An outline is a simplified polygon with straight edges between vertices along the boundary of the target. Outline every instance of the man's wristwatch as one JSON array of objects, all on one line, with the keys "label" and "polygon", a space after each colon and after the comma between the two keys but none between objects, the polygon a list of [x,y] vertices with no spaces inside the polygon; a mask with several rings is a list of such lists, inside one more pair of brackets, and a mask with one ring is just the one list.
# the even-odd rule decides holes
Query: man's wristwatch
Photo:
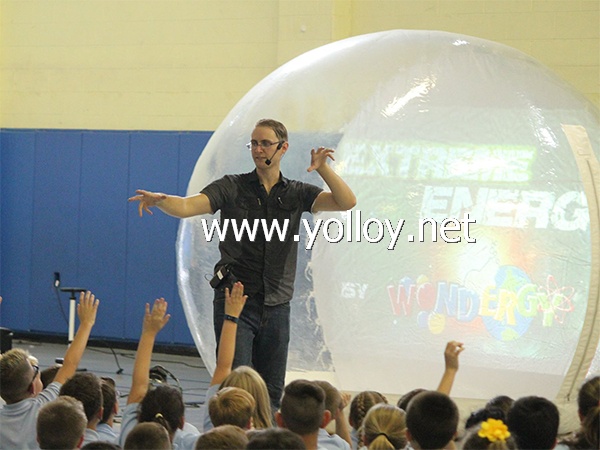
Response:
[{"label": "man's wristwatch", "polygon": [[239,320],[239,318],[237,317],[226,314],[224,316],[224,320],[228,320],[233,322],[237,324]]}]

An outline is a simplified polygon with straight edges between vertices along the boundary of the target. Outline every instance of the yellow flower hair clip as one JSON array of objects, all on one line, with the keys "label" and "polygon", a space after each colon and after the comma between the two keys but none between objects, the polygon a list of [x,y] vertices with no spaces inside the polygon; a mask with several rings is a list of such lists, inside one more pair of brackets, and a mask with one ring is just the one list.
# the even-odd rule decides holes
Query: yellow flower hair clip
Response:
[{"label": "yellow flower hair clip", "polygon": [[502,420],[490,418],[486,421],[482,422],[480,430],[478,432],[478,436],[487,439],[491,442],[501,441],[504,442],[512,434],[508,431],[508,427],[504,424]]}]

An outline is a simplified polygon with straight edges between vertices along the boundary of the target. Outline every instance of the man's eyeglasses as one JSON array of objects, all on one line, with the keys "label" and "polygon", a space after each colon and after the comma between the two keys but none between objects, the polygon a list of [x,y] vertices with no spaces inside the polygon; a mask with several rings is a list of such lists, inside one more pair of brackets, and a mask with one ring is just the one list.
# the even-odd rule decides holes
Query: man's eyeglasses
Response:
[{"label": "man's eyeglasses", "polygon": [[33,384],[40,371],[39,366],[37,365],[32,365],[32,366],[34,370],[34,374],[32,380],[30,384]]},{"label": "man's eyeglasses", "polygon": [[272,142],[267,140],[255,141],[257,140],[252,140],[251,142],[246,144],[247,149],[255,149],[260,146],[262,149],[266,149],[274,145],[282,144],[286,141],[280,141]]}]

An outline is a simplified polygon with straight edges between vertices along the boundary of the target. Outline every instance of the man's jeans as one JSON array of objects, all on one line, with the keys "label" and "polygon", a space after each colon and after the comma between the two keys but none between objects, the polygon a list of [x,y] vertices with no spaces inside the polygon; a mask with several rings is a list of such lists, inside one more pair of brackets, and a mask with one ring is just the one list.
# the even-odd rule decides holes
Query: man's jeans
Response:
[{"label": "man's jeans", "polygon": [[[233,368],[242,365],[253,367],[262,377],[266,383],[270,398],[273,413],[279,409],[284,386],[290,333],[290,302],[275,306],[265,306],[262,296],[253,296],[248,298],[238,323],[236,339],[235,357],[233,363]],[[216,290],[213,305],[213,315],[217,348],[219,343],[223,322],[225,301],[223,292]]]}]

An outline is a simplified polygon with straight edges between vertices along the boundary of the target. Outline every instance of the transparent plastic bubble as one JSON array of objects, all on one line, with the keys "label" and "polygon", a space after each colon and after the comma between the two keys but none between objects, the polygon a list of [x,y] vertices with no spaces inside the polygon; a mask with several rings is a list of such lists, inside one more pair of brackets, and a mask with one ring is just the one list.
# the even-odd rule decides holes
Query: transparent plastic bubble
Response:
[{"label": "transparent plastic bubble", "polygon": [[[460,382],[453,387],[454,397],[487,399],[500,393],[515,396],[535,394],[555,398],[569,369],[584,328],[592,325],[586,314],[591,283],[598,278],[592,272],[591,223],[588,204],[598,205],[591,191],[599,145],[598,109],[541,64],[513,48],[481,39],[442,32],[395,30],[350,38],[315,49],[287,63],[256,85],[235,107],[214,134],[197,163],[188,191],[190,195],[224,174],[250,172],[255,166],[245,145],[257,120],[268,117],[284,122],[290,133],[290,147],[281,164],[285,176],[324,186],[317,172],[307,173],[311,148],[323,145],[336,147],[334,169],[355,191],[359,202],[352,213],[341,212],[305,216],[312,227],[322,224],[311,251],[305,248],[310,239],[302,232],[292,313],[292,334],[287,371],[333,380],[339,388],[354,391],[369,389],[400,394],[417,387],[436,388],[444,368],[443,351],[448,340],[462,341],[466,349],[460,356]],[[213,220],[206,216],[182,221],[178,242],[179,284],[187,318],[198,348],[210,371],[215,365],[211,288],[206,280],[219,257],[216,241],[206,242],[202,235],[201,219]],[[426,224],[420,237],[420,220],[435,219],[436,242],[432,242],[433,221]],[[595,352],[598,330],[593,333],[590,354]]]}]

